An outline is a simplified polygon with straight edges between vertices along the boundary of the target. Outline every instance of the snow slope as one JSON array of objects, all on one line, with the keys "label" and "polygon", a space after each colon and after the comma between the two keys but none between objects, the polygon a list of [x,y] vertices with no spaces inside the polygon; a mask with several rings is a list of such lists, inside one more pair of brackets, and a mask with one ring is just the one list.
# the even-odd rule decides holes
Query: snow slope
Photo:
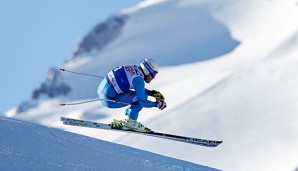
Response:
[{"label": "snow slope", "polygon": [[191,170],[206,171],[217,170],[208,167],[197,165],[192,163],[171,158],[136,149],[91,138],[39,125],[17,120],[4,118],[0,117],[0,138],[0,170],[4,171],[23,170],[54,170],[58,171],[75,170],[148,170],[158,170],[162,171],[167,170]]},{"label": "snow slope", "polygon": [[111,42],[104,47],[71,59],[61,67],[81,72],[103,75],[112,67],[123,64],[137,63],[145,56],[155,58],[162,66],[157,78],[147,88],[159,90],[165,95],[168,106],[167,110],[146,109],[140,114],[139,121],[154,130],[202,138],[224,140],[223,144],[216,148],[204,148],[191,145],[141,136],[118,133],[111,134],[104,131],[64,126],[59,120],[60,116],[64,116],[103,122],[109,122],[115,117],[121,117],[124,109],[111,110],[104,107],[98,102],[75,106],[59,107],[60,102],[87,100],[96,97],[96,88],[101,79],[74,75],[67,73],[57,73],[56,79],[72,89],[67,95],[51,98],[34,99],[29,109],[19,114],[9,111],[4,115],[63,129],[101,139],[131,146],[157,153],[225,170],[284,170],[291,171],[298,167],[298,147],[298,114],[298,89],[298,57],[298,16],[297,1],[292,0],[280,1],[256,0],[229,0],[225,1],[187,0],[174,0],[172,1],[146,1],[130,9],[126,9],[122,12],[127,18],[121,28],[121,34]]}]

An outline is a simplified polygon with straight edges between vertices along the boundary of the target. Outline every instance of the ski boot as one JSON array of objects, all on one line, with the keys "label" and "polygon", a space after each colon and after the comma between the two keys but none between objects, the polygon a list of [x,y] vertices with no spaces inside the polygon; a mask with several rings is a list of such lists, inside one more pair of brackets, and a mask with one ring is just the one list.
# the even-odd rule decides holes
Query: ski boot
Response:
[{"label": "ski boot", "polygon": [[122,125],[121,120],[113,119],[112,124],[111,122],[111,127],[114,129],[123,129],[123,123]]},{"label": "ski boot", "polygon": [[113,119],[112,126],[115,128],[128,130],[132,130],[134,131],[147,133],[151,131],[152,130],[146,127],[142,124],[141,123],[136,121],[137,120],[134,120],[127,116],[125,119],[121,120]]}]

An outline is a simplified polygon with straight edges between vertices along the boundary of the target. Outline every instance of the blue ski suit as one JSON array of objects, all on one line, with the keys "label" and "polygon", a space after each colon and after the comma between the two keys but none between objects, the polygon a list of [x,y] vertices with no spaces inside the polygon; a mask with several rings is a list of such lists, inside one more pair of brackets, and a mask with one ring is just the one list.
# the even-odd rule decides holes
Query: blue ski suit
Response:
[{"label": "blue ski suit", "polygon": [[110,71],[101,82],[99,85],[97,92],[100,99],[105,99],[112,100],[125,103],[129,103],[127,104],[117,103],[115,102],[104,100],[101,101],[103,105],[109,108],[119,108],[131,105],[126,109],[125,114],[128,115],[132,119],[137,120],[139,112],[141,111],[143,107],[149,108],[157,106],[157,102],[154,102],[147,100],[150,91],[145,88],[144,75],[138,65],[132,65],[130,66],[120,66]]}]

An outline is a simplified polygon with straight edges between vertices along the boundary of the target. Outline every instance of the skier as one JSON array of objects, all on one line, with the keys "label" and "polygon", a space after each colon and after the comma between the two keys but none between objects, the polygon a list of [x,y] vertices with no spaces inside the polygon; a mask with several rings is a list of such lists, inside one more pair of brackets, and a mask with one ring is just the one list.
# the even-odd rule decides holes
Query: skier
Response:
[{"label": "skier", "polygon": [[[165,109],[167,105],[166,105],[164,97],[161,93],[155,90],[151,90],[145,89],[145,83],[143,82],[150,83],[154,79],[158,72],[159,67],[154,60],[145,58],[141,61],[140,66],[135,65],[121,66],[115,68],[108,73],[99,85],[97,93],[101,99],[107,99],[102,101],[103,105],[109,108],[119,108],[129,106],[125,111],[125,118],[121,120],[113,119],[112,125],[116,127],[122,125],[127,128],[140,132],[148,132],[151,130],[143,125],[137,121],[139,113],[143,107],[148,108],[157,107],[161,110]],[[155,102],[147,100],[148,96],[155,97],[156,101]]]}]

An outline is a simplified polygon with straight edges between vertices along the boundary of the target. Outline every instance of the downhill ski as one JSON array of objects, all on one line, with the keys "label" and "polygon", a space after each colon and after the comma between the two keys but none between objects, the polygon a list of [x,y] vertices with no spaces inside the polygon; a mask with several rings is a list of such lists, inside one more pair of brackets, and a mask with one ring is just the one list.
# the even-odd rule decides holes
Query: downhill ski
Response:
[{"label": "downhill ski", "polygon": [[150,136],[155,137],[182,142],[187,143],[204,146],[207,147],[215,147],[222,143],[222,141],[212,140],[201,139],[197,138],[182,136],[164,133],[157,132],[153,131],[147,132],[140,132],[128,129],[124,129],[123,127],[113,127],[113,125],[112,124],[108,124],[95,122],[83,120],[74,119],[63,117],[61,117],[61,121],[63,121],[63,124],[68,125],[84,127],[101,129],[108,130],[125,132]]}]

